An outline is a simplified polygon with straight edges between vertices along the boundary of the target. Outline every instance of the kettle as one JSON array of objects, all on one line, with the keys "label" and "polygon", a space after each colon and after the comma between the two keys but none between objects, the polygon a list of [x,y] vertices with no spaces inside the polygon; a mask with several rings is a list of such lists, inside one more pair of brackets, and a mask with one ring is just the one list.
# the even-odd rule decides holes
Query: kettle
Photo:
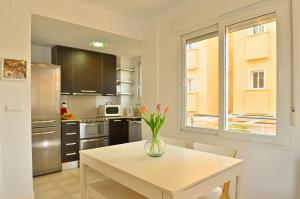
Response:
[{"label": "kettle", "polygon": [[135,112],[136,108],[135,106],[127,106],[126,111],[126,116],[132,117],[135,116]]}]

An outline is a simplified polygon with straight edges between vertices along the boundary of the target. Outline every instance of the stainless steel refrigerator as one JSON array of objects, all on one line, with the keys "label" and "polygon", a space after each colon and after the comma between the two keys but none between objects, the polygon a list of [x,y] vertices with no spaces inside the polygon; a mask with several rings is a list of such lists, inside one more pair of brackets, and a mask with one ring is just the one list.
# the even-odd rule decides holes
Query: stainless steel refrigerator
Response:
[{"label": "stainless steel refrigerator", "polygon": [[55,172],[61,170],[61,131],[60,124],[61,126],[60,115],[60,82],[61,77],[60,66],[54,65],[36,64],[32,64],[31,73],[31,90],[32,101],[31,99],[32,107],[32,141],[33,175],[36,176]]}]

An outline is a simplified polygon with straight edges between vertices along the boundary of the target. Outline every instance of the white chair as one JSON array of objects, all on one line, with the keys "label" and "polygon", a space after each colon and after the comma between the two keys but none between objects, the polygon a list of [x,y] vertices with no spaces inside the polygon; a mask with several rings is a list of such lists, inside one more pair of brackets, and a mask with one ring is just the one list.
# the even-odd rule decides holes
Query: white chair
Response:
[{"label": "white chair", "polygon": [[142,195],[111,179],[105,179],[88,185],[88,199],[148,199]]},{"label": "white chair", "polygon": [[187,148],[189,145],[190,144],[186,141],[181,140],[173,138],[163,137],[159,137],[160,140],[161,138],[162,142],[163,140],[165,144],[176,146]]},{"label": "white chair", "polygon": [[[190,143],[188,144],[188,148],[201,151],[215,154],[220,155],[231,157],[235,158],[236,156],[237,150],[228,148],[210,145],[194,142],[195,143]],[[231,182],[227,182],[223,184],[225,185],[216,188],[210,193],[198,199],[230,199],[229,187],[230,183]]]}]

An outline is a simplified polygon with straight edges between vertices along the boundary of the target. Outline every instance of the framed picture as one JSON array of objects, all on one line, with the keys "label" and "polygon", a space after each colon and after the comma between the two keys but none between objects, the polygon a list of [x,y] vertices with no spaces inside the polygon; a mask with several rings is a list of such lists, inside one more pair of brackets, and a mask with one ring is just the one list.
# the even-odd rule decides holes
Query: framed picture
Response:
[{"label": "framed picture", "polygon": [[1,75],[2,79],[7,80],[25,80],[27,76],[27,64],[26,60],[19,60],[3,58],[2,62],[1,63]]}]

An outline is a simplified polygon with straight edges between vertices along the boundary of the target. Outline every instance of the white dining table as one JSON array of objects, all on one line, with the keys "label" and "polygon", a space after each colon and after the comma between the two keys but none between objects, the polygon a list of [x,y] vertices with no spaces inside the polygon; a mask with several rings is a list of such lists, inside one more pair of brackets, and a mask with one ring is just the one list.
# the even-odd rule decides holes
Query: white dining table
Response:
[{"label": "white dining table", "polygon": [[163,156],[156,158],[148,157],[144,152],[144,141],[136,142],[99,148],[80,151],[81,190],[82,199],[87,199],[88,195],[87,190],[87,168],[89,167],[119,183],[151,199],[189,199],[198,198],[208,193],[212,190],[228,181],[234,181],[236,185],[236,198],[240,199],[240,182],[243,166],[242,160],[189,149],[170,145],[166,145],[166,152]]}]

